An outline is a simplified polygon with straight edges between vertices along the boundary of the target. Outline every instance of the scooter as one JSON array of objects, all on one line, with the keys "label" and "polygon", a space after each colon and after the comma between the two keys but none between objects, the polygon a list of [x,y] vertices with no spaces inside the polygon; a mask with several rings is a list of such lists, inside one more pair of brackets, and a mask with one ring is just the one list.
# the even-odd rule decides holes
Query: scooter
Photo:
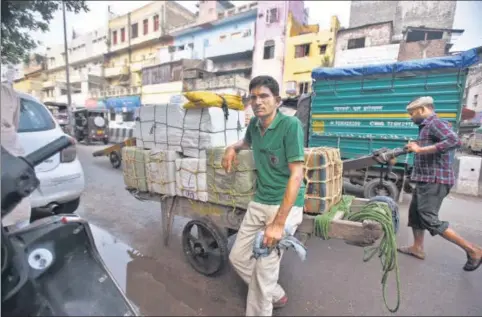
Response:
[{"label": "scooter", "polygon": [[[139,316],[136,308],[132,305],[107,268],[97,249],[88,223],[76,215],[57,215],[38,220],[23,228],[9,231],[2,226],[1,237],[1,255],[2,299],[1,312],[4,316]],[[2,218],[14,209],[21,200],[31,194],[39,185],[39,181],[35,174],[34,167],[72,144],[72,139],[63,136],[25,157],[15,157],[1,146],[1,214]]]}]

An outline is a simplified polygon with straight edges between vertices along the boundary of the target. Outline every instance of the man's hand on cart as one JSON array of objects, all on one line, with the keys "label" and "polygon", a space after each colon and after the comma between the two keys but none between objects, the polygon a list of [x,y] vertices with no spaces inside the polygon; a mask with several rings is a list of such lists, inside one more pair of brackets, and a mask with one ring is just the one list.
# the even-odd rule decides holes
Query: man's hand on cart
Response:
[{"label": "man's hand on cart", "polygon": [[236,151],[233,146],[232,148],[231,146],[226,148],[222,161],[222,166],[228,174],[229,173],[230,173],[232,169],[234,163],[236,166],[238,163],[237,159],[237,155]]}]

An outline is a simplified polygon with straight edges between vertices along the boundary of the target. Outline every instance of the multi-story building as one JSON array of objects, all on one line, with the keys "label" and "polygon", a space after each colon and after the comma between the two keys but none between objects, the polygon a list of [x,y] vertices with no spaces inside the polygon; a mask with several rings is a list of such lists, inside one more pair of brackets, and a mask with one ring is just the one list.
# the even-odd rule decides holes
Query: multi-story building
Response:
[{"label": "multi-story building", "polygon": [[311,73],[314,68],[323,66],[324,67],[332,66],[334,59],[335,51],[336,35],[340,26],[340,22],[336,16],[331,17],[329,29],[320,29],[319,25],[303,25],[294,20],[293,15],[289,13],[286,35],[286,49],[284,71],[284,84],[285,90],[281,92],[283,97],[287,95],[296,95],[311,92]]},{"label": "multi-story building", "polygon": [[[89,91],[95,89],[101,89],[105,84],[103,79],[104,75],[104,70],[103,66],[104,58],[104,54],[107,53],[107,31],[104,27],[85,34],[79,35],[75,35],[68,44],[69,76],[72,106],[75,107],[84,106],[86,100],[89,96]],[[46,78],[42,85],[44,102],[52,102],[67,103],[66,68],[66,63],[64,45],[60,44],[52,47],[48,47],[46,53],[46,61],[47,65]]]},{"label": "multi-story building", "polygon": [[393,32],[393,25],[392,20],[360,26],[340,29],[337,34],[335,60],[334,66],[337,67],[374,64],[380,64],[396,62],[398,58],[400,44],[392,42]]},{"label": "multi-story building", "polygon": [[[171,27],[163,38],[172,40],[170,44],[160,49],[159,54],[160,65],[150,69],[157,69],[160,75],[154,80],[143,80],[142,95],[142,103],[167,102],[171,96],[181,93],[186,86],[182,76],[170,76],[168,72],[174,65],[181,64],[183,70],[198,64],[195,68],[201,69],[201,72],[207,71],[214,76],[221,76],[225,74],[237,75],[248,78],[251,76],[252,62],[252,54],[254,46],[254,37],[257,3],[235,7],[228,1],[200,1],[198,5],[199,9],[196,20],[190,23],[177,27]],[[151,73],[153,70],[146,70],[143,74]],[[199,64],[203,60],[210,61]],[[191,83],[196,78],[191,78]]]},{"label": "multi-story building", "polygon": [[129,13],[109,19],[109,28],[108,53],[106,54],[105,71],[104,76],[108,83],[110,89],[101,94],[96,95],[104,97],[117,95],[117,92],[128,92],[124,89],[112,89],[117,88],[137,87],[141,86],[142,80],[142,68],[160,63],[158,57],[160,48],[166,45],[165,41],[160,40],[166,33],[169,28],[187,24],[195,19],[195,15],[174,1],[155,1]]},{"label": "multi-story building", "polygon": [[23,71],[23,64],[14,65],[10,64],[8,65],[2,65],[0,70],[1,72],[1,82],[4,83],[13,83],[15,81],[21,80],[24,76]]},{"label": "multi-story building", "polygon": [[352,28],[361,26],[389,21],[393,21],[393,28],[392,41],[397,42],[402,41],[404,30],[408,27],[418,27],[448,29],[453,28],[457,1],[351,1],[349,27]]},{"label": "multi-story building", "polygon": [[467,109],[473,110],[477,113],[482,113],[482,62],[469,69],[468,77],[466,83],[464,94],[465,105]]},{"label": "multi-story building", "polygon": [[235,7],[228,1],[202,1],[198,4],[199,10],[197,21],[189,25],[170,30],[169,35],[174,37],[173,43],[167,47],[162,49],[160,57],[161,62],[169,62],[184,59],[209,59],[213,61],[213,73],[233,73],[242,75],[249,78],[251,74],[254,44],[255,23],[257,12],[257,3],[253,3]]},{"label": "multi-story building", "polygon": [[45,78],[45,74],[46,64],[45,57],[39,54],[31,54],[28,62],[23,64],[23,75],[21,78],[20,76],[14,81],[13,86],[16,90],[27,93],[39,99],[43,98],[42,97],[42,84]]},{"label": "multi-story building", "polygon": [[258,2],[258,13],[256,21],[255,40],[255,46],[253,56],[253,67],[252,76],[265,75],[269,75],[275,78],[279,82],[281,92],[285,91],[283,84],[283,77],[285,64],[286,40],[287,36],[286,31],[289,13],[291,13],[294,20],[301,24],[306,24],[307,18],[307,12],[304,7],[304,1],[262,1]]},{"label": "multi-story building", "polygon": [[374,64],[425,58],[437,57],[448,55],[454,39],[463,33],[463,30],[452,29],[455,15],[456,1],[394,1],[390,2],[382,1],[351,1],[350,28],[342,29],[338,32],[335,67],[340,67],[350,65],[360,65]]}]

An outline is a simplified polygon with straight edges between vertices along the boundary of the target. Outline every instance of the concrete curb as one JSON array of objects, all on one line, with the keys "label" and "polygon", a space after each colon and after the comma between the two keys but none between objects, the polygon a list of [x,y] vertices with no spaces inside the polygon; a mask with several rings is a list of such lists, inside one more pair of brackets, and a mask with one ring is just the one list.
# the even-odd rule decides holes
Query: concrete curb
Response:
[{"label": "concrete curb", "polygon": [[455,186],[453,188],[453,192],[460,194],[474,196],[482,196],[482,157],[462,155],[455,158],[454,169],[456,180]]}]

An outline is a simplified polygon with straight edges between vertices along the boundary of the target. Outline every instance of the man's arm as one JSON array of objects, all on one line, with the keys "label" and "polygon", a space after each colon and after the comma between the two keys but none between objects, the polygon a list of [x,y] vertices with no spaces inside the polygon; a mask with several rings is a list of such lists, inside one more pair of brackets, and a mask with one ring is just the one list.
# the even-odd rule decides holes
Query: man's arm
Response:
[{"label": "man's arm", "polygon": [[230,148],[238,152],[241,150],[245,150],[250,149],[251,144],[252,142],[251,131],[254,118],[253,118],[248,125],[244,138],[229,146],[228,148]]},{"label": "man's arm", "polygon": [[435,120],[430,126],[430,134],[434,136],[440,141],[433,145],[422,147],[415,153],[422,154],[430,154],[439,152],[443,153],[461,146],[461,142],[459,138],[455,132],[448,126],[448,124],[440,120]]},{"label": "man's arm", "polygon": [[304,157],[304,133],[300,121],[296,118],[294,118],[287,132],[285,139],[286,159],[287,159],[290,172],[290,176],[281,205],[274,221],[278,224],[284,226],[289,213],[297,198],[303,179]]}]

